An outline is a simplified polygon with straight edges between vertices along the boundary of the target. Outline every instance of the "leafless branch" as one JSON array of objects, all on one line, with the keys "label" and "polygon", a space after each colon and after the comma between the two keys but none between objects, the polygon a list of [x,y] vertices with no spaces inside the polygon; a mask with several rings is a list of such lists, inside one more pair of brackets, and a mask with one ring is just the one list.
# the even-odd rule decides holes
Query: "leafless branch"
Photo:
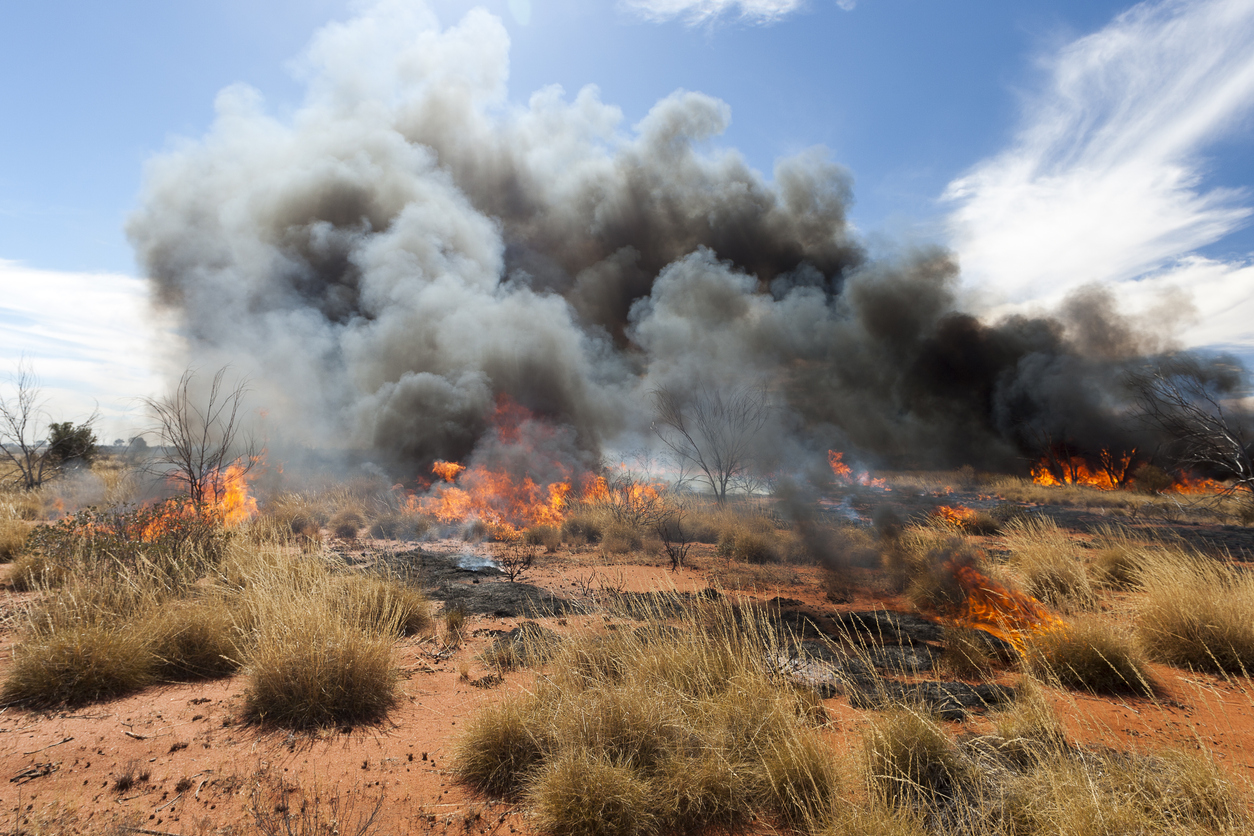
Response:
[{"label": "leafless branch", "polygon": [[1141,417],[1164,432],[1175,441],[1175,459],[1180,466],[1220,474],[1228,479],[1228,493],[1243,491],[1254,493],[1254,472],[1249,435],[1250,416],[1235,405],[1232,397],[1227,397],[1230,381],[1218,387],[1213,370],[1204,369],[1197,361],[1187,358],[1175,358],[1129,377]]},{"label": "leafless branch", "polygon": [[257,461],[256,444],[249,438],[243,437],[243,403],[249,391],[246,379],[227,387],[224,382],[227,369],[216,371],[207,391],[201,396],[193,388],[196,372],[190,369],[183,374],[171,393],[159,398],[147,398],[144,402],[157,421],[153,431],[160,441],[160,451],[153,461],[198,506],[221,500],[225,492],[227,470],[234,466],[246,473]]},{"label": "leafless branch", "polygon": [[655,410],[653,429],[677,461],[689,464],[698,472],[697,480],[707,483],[720,504],[726,501],[728,490],[752,474],[754,438],[770,418],[772,408],[768,394],[761,387],[745,386],[727,393],[701,385],[690,393],[682,393],[671,387],[660,387],[652,391]]}]

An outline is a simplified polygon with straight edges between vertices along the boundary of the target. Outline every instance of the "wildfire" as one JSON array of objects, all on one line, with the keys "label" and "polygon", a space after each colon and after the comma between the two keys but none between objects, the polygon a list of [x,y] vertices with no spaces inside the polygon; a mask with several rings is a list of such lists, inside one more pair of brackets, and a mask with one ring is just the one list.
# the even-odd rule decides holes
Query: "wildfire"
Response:
[{"label": "wildfire", "polygon": [[875,488],[886,491],[892,490],[886,483],[885,479],[871,477],[868,471],[862,470],[855,475],[851,467],[843,461],[843,452],[839,451],[828,450],[828,461],[834,476],[838,481],[848,485],[857,485]]},{"label": "wildfire", "polygon": [[[1097,465],[1092,465],[1081,456],[1051,451],[1046,453],[1031,469],[1033,481],[1037,484],[1047,486],[1077,485],[1103,490],[1113,490],[1127,488],[1136,481],[1133,471],[1136,450],[1116,454],[1104,449],[1099,453]],[[1161,492],[1170,493],[1198,495],[1220,493],[1226,488],[1223,484],[1211,479],[1196,477],[1186,473],[1177,477],[1173,483]]]},{"label": "wildfire", "polygon": [[949,562],[946,566],[965,594],[965,610],[956,614],[954,621],[961,626],[982,630],[1009,642],[1021,655],[1024,651],[1028,637],[1050,631],[1065,628],[1065,622],[1051,613],[1035,598],[1003,586],[985,575],[969,563]]}]

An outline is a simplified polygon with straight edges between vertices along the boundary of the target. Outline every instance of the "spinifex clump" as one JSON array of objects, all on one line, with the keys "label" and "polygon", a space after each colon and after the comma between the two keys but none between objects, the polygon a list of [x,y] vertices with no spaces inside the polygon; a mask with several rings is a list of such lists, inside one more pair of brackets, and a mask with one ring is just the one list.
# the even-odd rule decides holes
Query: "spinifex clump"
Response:
[{"label": "spinifex clump", "polygon": [[696,829],[711,824],[734,827],[762,814],[792,825],[820,825],[832,814],[837,782],[834,755],[816,727],[823,714],[813,697],[780,681],[769,669],[780,639],[759,612],[735,610],[724,602],[704,602],[683,608],[679,629],[662,625],[659,611],[641,628],[577,637],[565,643],[530,692],[488,709],[475,718],[457,743],[457,771],[466,782],[487,792],[526,799],[532,807],[541,830],[553,833],[634,833]]}]

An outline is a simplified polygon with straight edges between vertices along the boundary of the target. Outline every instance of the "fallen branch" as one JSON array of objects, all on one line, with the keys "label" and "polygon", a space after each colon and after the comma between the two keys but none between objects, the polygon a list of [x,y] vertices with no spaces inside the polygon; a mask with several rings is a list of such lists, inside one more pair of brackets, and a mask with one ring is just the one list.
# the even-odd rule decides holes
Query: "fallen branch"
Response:
[{"label": "fallen branch", "polygon": [[41,748],[22,753],[26,755],[30,755],[64,744],[75,739],[72,737],[66,737],[60,741],[53,743]]}]

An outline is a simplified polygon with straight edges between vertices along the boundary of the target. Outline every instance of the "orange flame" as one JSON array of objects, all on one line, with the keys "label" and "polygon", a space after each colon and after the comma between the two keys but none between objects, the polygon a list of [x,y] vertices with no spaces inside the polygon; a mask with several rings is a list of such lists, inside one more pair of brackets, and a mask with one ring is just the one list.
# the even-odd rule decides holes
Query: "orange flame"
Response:
[{"label": "orange flame", "polygon": [[849,485],[858,485],[866,487],[871,487],[886,491],[892,490],[886,483],[885,479],[871,477],[868,471],[862,470],[855,476],[851,467],[843,462],[843,452],[828,450],[828,462],[835,477],[839,481]]},{"label": "orange flame", "polygon": [[[1137,450],[1115,455],[1106,449],[1100,451],[1098,464],[1092,467],[1083,457],[1067,454],[1047,453],[1030,469],[1034,483],[1046,486],[1078,485],[1103,490],[1113,490],[1127,487],[1134,479],[1131,472]],[[1164,492],[1191,495],[1202,495],[1219,493],[1225,490],[1225,486],[1217,481],[1184,473],[1177,477],[1175,482]]]},{"label": "orange flame", "polygon": [[1006,587],[989,578],[969,563],[950,562],[945,564],[965,594],[965,610],[956,615],[955,620],[958,625],[987,632],[1010,643],[1020,654],[1024,653],[1027,641],[1031,636],[1054,630],[1065,628],[1065,622],[1048,611],[1040,601],[1023,593]]},{"label": "orange flame", "polygon": [[933,511],[933,516],[945,522],[958,527],[962,527],[974,521],[978,512],[965,506],[958,505],[956,506],[940,506]]},{"label": "orange flame", "polygon": [[441,461],[437,460],[431,470],[447,482],[454,482],[458,474],[465,470],[465,466],[455,462]]}]

